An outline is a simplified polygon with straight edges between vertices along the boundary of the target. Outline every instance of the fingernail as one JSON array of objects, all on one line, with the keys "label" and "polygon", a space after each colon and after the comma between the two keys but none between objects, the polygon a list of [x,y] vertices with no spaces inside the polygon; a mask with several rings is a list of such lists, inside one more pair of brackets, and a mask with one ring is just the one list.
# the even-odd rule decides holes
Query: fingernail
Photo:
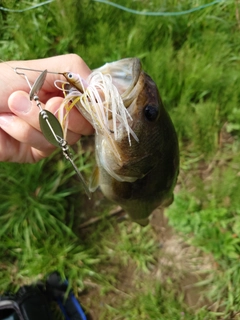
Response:
[{"label": "fingernail", "polygon": [[23,95],[18,95],[17,99],[15,99],[14,104],[13,106],[12,104],[12,109],[13,109],[17,112],[22,113],[24,114],[29,112],[30,111],[32,106],[31,102],[27,96]]}]

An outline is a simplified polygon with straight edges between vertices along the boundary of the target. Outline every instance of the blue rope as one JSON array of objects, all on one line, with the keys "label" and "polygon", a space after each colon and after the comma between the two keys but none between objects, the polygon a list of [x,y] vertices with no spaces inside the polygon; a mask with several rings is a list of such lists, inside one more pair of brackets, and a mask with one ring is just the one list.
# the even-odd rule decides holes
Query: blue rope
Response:
[{"label": "blue rope", "polygon": [[[188,10],[176,12],[156,12],[140,11],[125,7],[116,3],[105,0],[93,0],[93,1],[101,3],[112,6],[127,12],[140,15],[151,16],[177,16],[192,13],[206,8],[224,1],[225,0],[216,0],[206,4]],[[56,0],[48,0],[38,4],[28,7],[24,9],[10,9],[0,6],[0,10],[10,12],[14,12],[19,13],[38,8],[39,7],[50,3]]]},{"label": "blue rope", "polygon": [[92,1],[103,3],[117,8],[134,14],[150,16],[177,16],[187,14],[204,9],[213,5],[221,2],[225,0],[216,0],[210,3],[193,8],[188,10],[176,12],[153,12],[139,11],[125,7],[116,3],[105,0],[94,0]]},{"label": "blue rope", "polygon": [[86,316],[83,310],[80,305],[80,304],[76,298],[73,294],[74,293],[70,293],[70,298],[71,296],[72,301],[74,304],[76,308],[76,309],[80,315],[82,319],[83,320],[87,320]]}]

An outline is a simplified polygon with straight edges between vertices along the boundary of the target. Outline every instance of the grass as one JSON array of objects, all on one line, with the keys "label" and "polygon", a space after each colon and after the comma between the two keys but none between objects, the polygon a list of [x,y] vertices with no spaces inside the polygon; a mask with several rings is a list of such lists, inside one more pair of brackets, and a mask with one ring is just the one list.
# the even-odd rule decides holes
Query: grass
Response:
[{"label": "grass", "polygon": [[[180,235],[188,246],[193,246],[204,256],[212,258],[211,271],[199,284],[210,301],[203,306],[192,308],[187,304],[181,285],[183,273],[174,267],[171,272],[166,270],[163,278],[156,276],[162,269],[161,259],[164,254],[158,232],[152,226],[142,229],[129,221],[119,224],[107,217],[110,206],[97,194],[92,203],[88,202],[68,163],[57,153],[51,158],[32,165],[0,164],[0,290],[16,289],[23,284],[34,282],[57,268],[63,277],[67,277],[86,308],[101,319],[237,319],[240,308],[239,273],[240,244],[239,240],[240,222],[239,194],[240,150],[240,118],[239,105],[240,93],[239,34],[240,24],[239,15],[240,5],[238,1],[225,1],[191,14],[174,17],[154,17],[133,15],[103,4],[88,0],[78,1],[74,0],[64,1],[56,0],[49,4],[20,14],[0,11],[0,52],[2,60],[41,58],[71,52],[81,55],[92,69],[107,62],[131,56],[141,57],[144,69],[157,83],[162,99],[172,118],[178,134],[181,153],[181,169],[174,204],[165,212],[176,234]],[[159,11],[182,11],[208,2],[203,0],[189,1],[136,1],[122,0],[121,4],[138,10]],[[94,157],[89,151],[76,159],[85,175],[90,175]],[[16,1],[2,1],[1,6],[20,9],[40,2]],[[95,215],[103,216],[102,221],[85,230],[79,228],[80,223]]]}]

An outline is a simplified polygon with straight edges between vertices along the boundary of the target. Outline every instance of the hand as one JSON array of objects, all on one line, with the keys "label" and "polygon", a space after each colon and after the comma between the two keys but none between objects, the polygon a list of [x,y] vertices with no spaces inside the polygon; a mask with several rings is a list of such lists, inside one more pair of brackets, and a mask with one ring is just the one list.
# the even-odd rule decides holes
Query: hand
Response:
[{"label": "hand", "polygon": [[[49,71],[60,72],[70,71],[80,74],[82,78],[86,79],[91,71],[82,59],[78,56],[74,54],[69,54],[45,59],[24,61],[13,61],[5,63],[0,63],[0,94],[1,98],[0,103],[0,161],[19,162],[36,162],[43,158],[49,156],[56,148],[47,141],[41,132],[38,118],[39,116],[39,109],[34,101],[29,101],[29,88],[24,77],[17,74],[14,70],[15,67],[21,67],[42,70],[48,69]],[[38,95],[41,102],[42,108],[50,111],[54,114],[58,109],[63,99],[61,91],[54,86],[54,81],[58,79],[64,80],[62,76],[48,73],[44,84]],[[94,132],[92,127],[86,119],[81,115],[77,109],[73,108],[70,113],[68,130],[66,138],[69,144],[73,144],[79,140],[81,134],[86,135],[91,134]],[[31,71],[23,71],[27,76],[32,85],[40,73]]]}]

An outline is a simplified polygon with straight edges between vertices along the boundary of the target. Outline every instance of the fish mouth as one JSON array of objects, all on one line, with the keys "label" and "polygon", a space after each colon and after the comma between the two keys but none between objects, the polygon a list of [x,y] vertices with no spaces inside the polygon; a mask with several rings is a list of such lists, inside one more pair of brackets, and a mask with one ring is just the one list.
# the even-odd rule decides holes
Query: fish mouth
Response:
[{"label": "fish mouth", "polygon": [[103,66],[95,70],[96,70],[106,75],[108,74],[112,77],[112,81],[115,86],[120,94],[123,101],[125,107],[128,108],[136,97],[136,93],[134,89],[135,89],[140,76],[142,69],[141,61],[137,58],[127,58],[115,62],[107,63]]}]

